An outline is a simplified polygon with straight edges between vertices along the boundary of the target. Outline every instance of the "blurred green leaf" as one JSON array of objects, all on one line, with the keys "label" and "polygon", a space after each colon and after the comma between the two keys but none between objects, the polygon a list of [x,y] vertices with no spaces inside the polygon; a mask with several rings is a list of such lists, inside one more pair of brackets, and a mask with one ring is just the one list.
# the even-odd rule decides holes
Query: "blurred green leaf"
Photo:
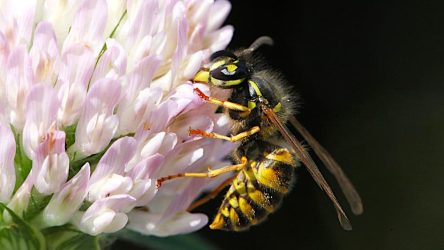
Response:
[{"label": "blurred green leaf", "polygon": [[23,150],[22,143],[22,135],[19,133],[12,127],[14,134],[17,147],[16,148],[16,153],[14,158],[14,162],[16,175],[16,180],[15,189],[13,190],[17,190],[21,185],[30,172],[32,165],[32,161],[28,158],[26,154]]},{"label": "blurred green leaf", "polygon": [[164,237],[146,236],[136,232],[128,230],[123,230],[117,234],[117,238],[127,241],[145,248],[155,250],[169,250],[182,249],[205,250],[219,250],[219,248],[207,240],[197,234],[177,235],[179,236]]},{"label": "blurred green leaf", "polygon": [[[1,218],[0,223],[0,249],[28,250],[32,250],[34,249],[38,250],[42,249],[46,249],[44,237],[41,233],[18,216],[11,210],[4,205],[5,204],[0,203]],[[9,217],[8,219],[4,217]]]},{"label": "blurred green leaf", "polygon": [[66,140],[66,148],[68,148],[74,144],[75,142],[75,133],[77,125],[78,124],[74,124],[74,125],[69,126],[64,129],[66,137],[65,142]]},{"label": "blurred green leaf", "polygon": [[31,194],[31,196],[30,201],[26,210],[23,216],[25,221],[30,221],[45,208],[48,204],[52,196],[52,195],[47,196],[47,195],[40,194],[35,188],[33,188]]},{"label": "blurred green leaf", "polygon": [[54,227],[46,229],[43,232],[47,241],[48,249],[53,250],[99,250],[100,248],[97,237],[85,234],[77,230],[73,229],[68,226],[62,226],[58,227]]}]

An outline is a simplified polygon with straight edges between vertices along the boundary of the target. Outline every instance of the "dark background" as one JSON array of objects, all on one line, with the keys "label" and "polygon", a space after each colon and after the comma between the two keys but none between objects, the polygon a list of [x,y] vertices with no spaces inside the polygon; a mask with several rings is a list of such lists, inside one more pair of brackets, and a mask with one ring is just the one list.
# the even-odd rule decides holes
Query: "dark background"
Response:
[{"label": "dark background", "polygon": [[[343,231],[338,224],[334,210],[329,201],[316,185],[304,168],[299,169],[299,179],[290,195],[285,199],[283,206],[264,223],[244,233],[229,233],[204,229],[198,233],[223,249],[288,249],[290,245],[297,249],[444,249],[444,200],[443,195],[444,159],[444,3],[425,1],[408,2],[380,1],[266,1],[232,1],[232,11],[227,22],[236,28],[231,47],[247,46],[261,35],[268,35],[274,38],[275,46],[261,49],[271,64],[280,69],[302,98],[302,104],[298,118],[306,127],[330,152],[342,166],[362,196],[365,208],[364,214],[357,217],[352,215],[333,178],[324,171],[351,220],[355,230],[349,232]],[[210,214],[215,214],[220,199],[202,208]]]},{"label": "dark background", "polygon": [[[444,89],[444,4],[424,1],[394,3],[394,1],[270,1],[266,2],[244,1],[232,1],[232,11],[227,22],[236,28],[231,47],[247,46],[259,36],[268,35],[274,38],[275,46],[261,49],[273,66],[280,69],[302,97],[302,106],[298,117],[309,130],[330,152],[342,166],[362,196],[365,208],[365,213],[357,218],[346,208],[355,230],[351,232],[343,231],[338,224],[334,210],[325,196],[318,188],[305,169],[299,169],[299,180],[281,208],[264,223],[244,233],[214,232],[208,229],[203,231],[206,237],[225,249],[283,249],[293,245],[295,249],[444,249],[444,184]],[[347,206],[333,178],[326,173],[343,205]]]}]

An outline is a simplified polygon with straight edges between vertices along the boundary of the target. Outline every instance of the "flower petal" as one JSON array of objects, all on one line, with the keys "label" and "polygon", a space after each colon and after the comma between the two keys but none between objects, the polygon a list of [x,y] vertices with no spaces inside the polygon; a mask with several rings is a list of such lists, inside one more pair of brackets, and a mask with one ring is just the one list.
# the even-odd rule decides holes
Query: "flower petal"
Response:
[{"label": "flower petal", "polygon": [[35,32],[32,46],[30,51],[30,55],[32,59],[33,71],[37,80],[35,81],[47,84],[51,84],[55,81],[60,70],[60,53],[54,31],[51,23],[45,21],[41,21],[37,26]]},{"label": "flower petal", "polygon": [[118,125],[118,118],[113,113],[115,107],[120,97],[121,91],[120,84],[116,80],[105,78],[94,83],[87,96],[81,116],[76,129],[76,140],[73,146],[81,155],[86,156],[100,152],[107,146],[116,133]]},{"label": "flower petal", "polygon": [[25,110],[26,100],[29,90],[33,84],[34,80],[31,61],[28,54],[23,46],[19,46],[12,50],[8,58],[6,66],[6,71],[8,72],[4,86],[5,86],[5,94],[7,98],[7,103],[9,112],[9,118],[11,123],[16,129],[20,130],[23,128],[25,120]]},{"label": "flower petal", "polygon": [[4,124],[0,121],[0,137],[2,141],[0,145],[0,187],[1,185],[0,194],[0,202],[5,203],[9,201],[13,192],[15,185],[16,178],[14,164],[14,159],[16,151],[16,147],[15,140],[14,136],[9,126]]},{"label": "flower petal", "polygon": [[35,85],[30,89],[26,102],[26,120],[23,131],[23,140],[24,150],[30,159],[34,158],[38,145],[49,131],[51,126],[55,126],[59,104],[55,90],[51,87],[47,85]]},{"label": "flower petal", "polygon": [[107,178],[113,174],[123,175],[124,171],[126,165],[133,156],[136,148],[136,143],[134,139],[129,137],[123,137],[113,143],[103,156],[99,162],[96,168],[91,177],[90,182],[90,187],[104,178]]},{"label": "flower petal", "polygon": [[46,136],[45,141],[39,144],[36,150],[34,159],[33,160],[33,169],[36,165],[40,165],[34,184],[36,188],[40,193],[49,195],[60,190],[62,185],[66,182],[68,176],[69,164],[69,159],[64,147],[65,141],[65,133],[62,131],[52,131]]},{"label": "flower petal", "polygon": [[59,42],[58,44],[61,48],[62,43],[65,39],[68,34],[75,15],[79,7],[82,3],[82,1],[74,0],[58,1],[60,0],[46,0],[44,4],[42,16],[43,19],[49,21],[54,27],[55,32]]},{"label": "flower petal", "polygon": [[95,62],[93,51],[89,48],[78,44],[73,44],[73,45],[63,50],[62,55],[62,60],[60,72],[57,80],[56,87],[58,90],[58,96],[60,103],[60,108],[58,114],[58,120],[62,125],[67,126],[71,125],[78,120],[84,103],[87,91],[87,86],[92,75]]},{"label": "flower petal", "polygon": [[74,214],[80,207],[82,205],[87,193],[89,177],[90,175],[90,167],[87,162],[81,169],[71,180],[64,184],[60,192],[54,194],[48,204],[45,208],[42,215],[44,221],[47,226],[57,226],[62,225],[68,222]]},{"label": "flower petal", "polygon": [[101,233],[110,233],[115,232],[123,228],[126,224],[128,219],[126,213],[129,206],[132,206],[136,200],[132,197],[128,195],[115,195],[95,201],[84,213],[80,215],[80,219],[77,217],[74,218],[73,223],[77,225],[82,231],[91,235],[97,235]]},{"label": "flower petal", "polygon": [[114,79],[117,80],[121,77],[126,73],[127,61],[127,57],[126,52],[123,48],[118,42],[113,39],[108,39],[106,42],[106,47],[107,49],[102,55],[97,63],[91,82],[95,82],[102,78]]},{"label": "flower petal", "polygon": [[[104,30],[106,25],[107,17],[108,13],[107,12],[108,8],[105,0],[89,0],[87,1],[82,1],[75,15],[68,34],[66,38],[63,46],[68,47],[74,44],[82,44],[91,48],[96,55],[101,50],[105,39]],[[94,22],[89,21],[94,19]]]},{"label": "flower petal", "polygon": [[206,225],[208,221],[208,217],[203,214],[193,214],[186,212],[184,212],[164,221],[158,222],[159,216],[154,214],[147,213],[142,211],[132,211],[129,215],[129,223],[127,227],[133,230],[146,235],[153,235],[157,236],[162,237],[179,234],[184,234],[199,230],[201,228]]},{"label": "flower petal", "polygon": [[209,17],[207,23],[207,29],[210,31],[216,30],[218,28],[222,25],[229,13],[231,9],[231,3],[225,0],[219,0],[214,2],[214,4],[212,4],[211,8],[209,11]]}]

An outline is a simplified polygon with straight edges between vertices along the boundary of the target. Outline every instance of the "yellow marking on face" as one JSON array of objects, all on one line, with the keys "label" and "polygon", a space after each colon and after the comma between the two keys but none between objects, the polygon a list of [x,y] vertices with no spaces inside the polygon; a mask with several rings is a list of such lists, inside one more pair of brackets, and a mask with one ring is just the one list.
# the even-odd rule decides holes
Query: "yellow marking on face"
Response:
[{"label": "yellow marking on face", "polygon": [[254,219],[254,212],[253,207],[249,204],[247,200],[241,197],[239,199],[239,206],[242,213],[246,216],[249,221],[253,221]]},{"label": "yellow marking on face", "polygon": [[295,160],[292,154],[286,149],[280,149],[274,152],[275,153],[267,154],[265,157],[268,159],[285,163],[286,164],[293,166],[297,165],[296,164]]},{"label": "yellow marking on face", "polygon": [[234,72],[235,72],[235,70],[239,67],[234,64],[229,64],[227,65],[226,66],[227,71],[231,73]]},{"label": "yellow marking on face", "polygon": [[216,61],[213,63],[212,64],[210,67],[209,71],[211,71],[227,63],[227,61],[225,60],[220,60]]},{"label": "yellow marking on face", "polygon": [[248,80],[248,82],[253,88],[258,96],[263,96],[257,84],[257,83],[252,80]]},{"label": "yellow marking on face", "polygon": [[218,86],[233,86],[238,85],[244,81],[246,79],[244,78],[238,79],[225,81],[217,79],[218,78],[210,77],[210,81],[213,85]]},{"label": "yellow marking on face", "polygon": [[270,205],[262,192],[256,189],[255,190],[249,191],[248,195],[253,201],[262,207],[269,212],[271,212],[273,211],[273,207]]},{"label": "yellow marking on face", "polygon": [[256,103],[253,101],[248,101],[248,108],[252,109],[256,108]]},{"label": "yellow marking on face", "polygon": [[275,106],[273,109],[273,112],[277,113],[281,110],[282,106],[281,102],[280,102],[276,105]]},{"label": "yellow marking on face", "polygon": [[223,228],[224,224],[224,221],[221,214],[219,212],[215,217],[212,223],[209,227],[212,229],[219,229]]},{"label": "yellow marking on face", "polygon": [[210,75],[208,70],[202,69],[204,70],[201,70],[194,76],[193,81],[195,82],[208,83],[210,78]]}]

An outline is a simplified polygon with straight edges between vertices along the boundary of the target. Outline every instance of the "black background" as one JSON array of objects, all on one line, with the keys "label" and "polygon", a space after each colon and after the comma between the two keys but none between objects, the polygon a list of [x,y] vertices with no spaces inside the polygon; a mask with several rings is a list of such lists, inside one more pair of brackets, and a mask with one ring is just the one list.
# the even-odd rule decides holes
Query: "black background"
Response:
[{"label": "black background", "polygon": [[[349,232],[343,231],[337,221],[334,209],[303,167],[299,169],[299,179],[290,195],[286,197],[282,207],[264,223],[244,233],[231,233],[202,229],[200,234],[223,249],[291,249],[337,249],[444,249],[444,201],[443,197],[444,157],[444,8],[443,2],[418,1],[414,2],[374,1],[232,1],[232,11],[226,23],[235,26],[235,33],[230,47],[247,46],[259,36],[268,35],[274,38],[275,46],[261,49],[272,66],[280,69],[302,98],[302,104],[298,118],[306,127],[330,152],[342,166],[362,196],[365,207],[364,214],[357,217],[352,215],[333,178],[324,171],[351,220],[355,230]],[[221,198],[203,207],[204,211],[214,215]]]},{"label": "black background", "polygon": [[[355,230],[351,232],[343,231],[338,224],[334,210],[325,196],[318,188],[305,169],[299,169],[299,179],[292,192],[285,200],[282,207],[264,223],[244,233],[214,232],[208,229],[203,231],[206,237],[225,249],[288,249],[289,245],[296,249],[444,249],[444,199],[442,179],[444,174],[444,4],[425,1],[395,3],[391,1],[271,1],[265,2],[243,1],[232,1],[232,11],[227,22],[236,28],[231,47],[247,46],[260,35],[268,35],[274,38],[275,46],[261,49],[272,65],[280,69],[302,97],[302,105],[298,118],[329,151],[342,166],[361,194],[365,205],[365,213],[357,218],[346,208]],[[326,173],[342,203],[346,204],[333,178]]]}]

